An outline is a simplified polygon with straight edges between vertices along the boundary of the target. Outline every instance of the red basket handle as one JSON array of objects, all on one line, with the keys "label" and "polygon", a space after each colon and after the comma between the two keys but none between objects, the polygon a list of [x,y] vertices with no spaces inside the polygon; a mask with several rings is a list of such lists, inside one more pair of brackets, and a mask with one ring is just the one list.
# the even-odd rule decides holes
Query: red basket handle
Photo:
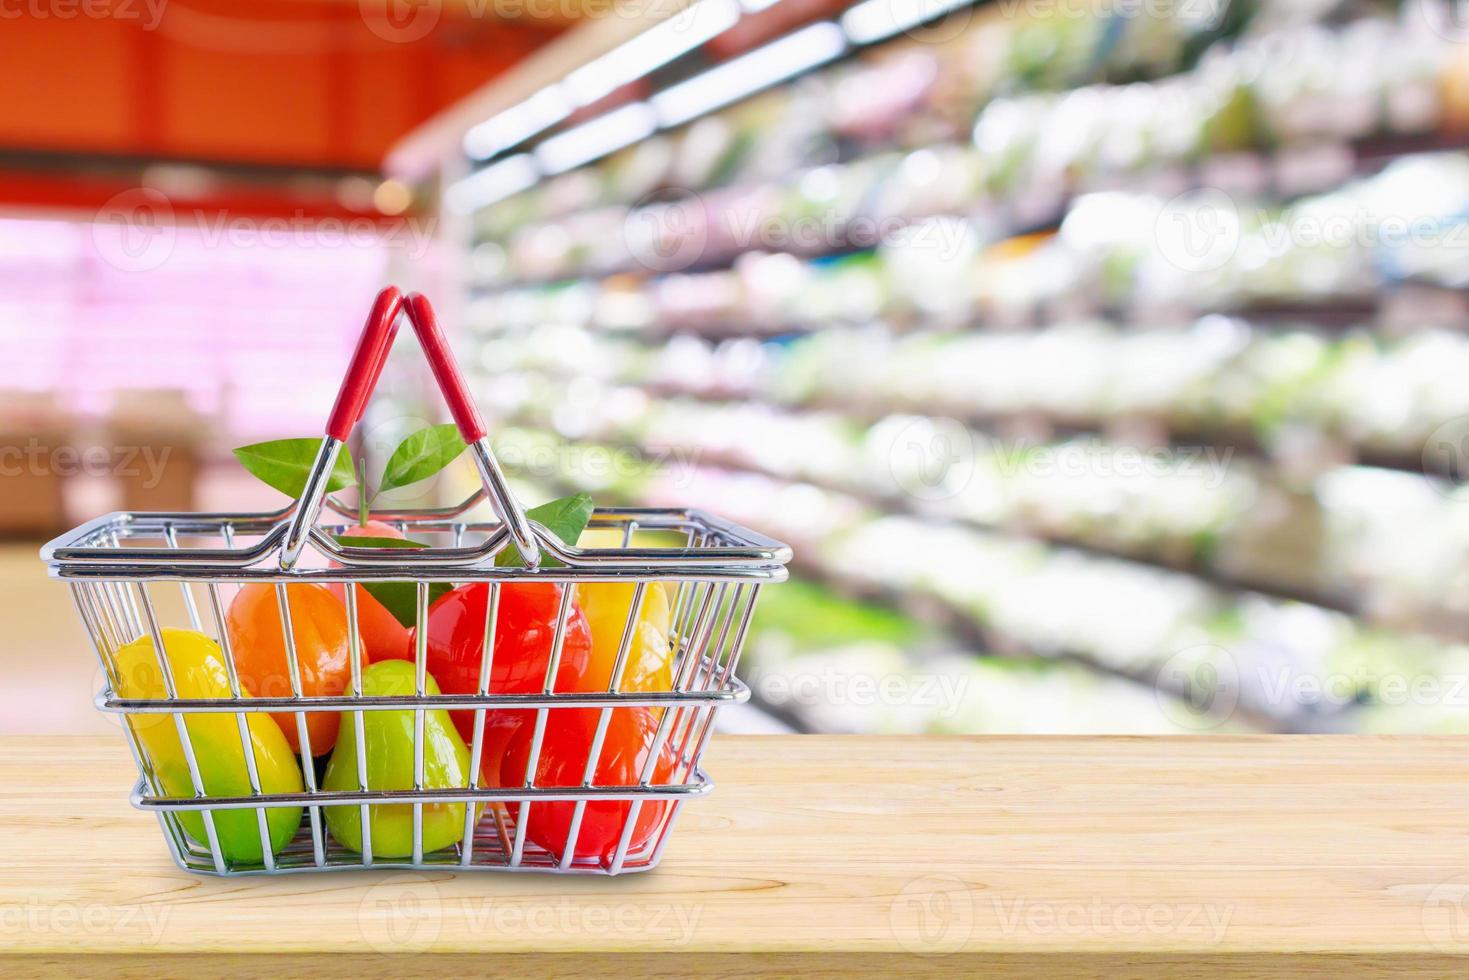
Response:
[{"label": "red basket handle", "polygon": [[406,298],[395,286],[388,286],[378,293],[356,347],[326,425],[324,439],[297,508],[292,515],[282,548],[281,567],[293,567],[319,514],[329,476],[344,444],[361,418],[380,377],[397,330],[398,316],[406,309],[435,378],[464,441],[469,446],[491,503],[527,567],[537,567],[541,550],[523,510],[512,494],[486,437],[487,430],[442,333],[432,307],[424,296],[415,292]]},{"label": "red basket handle", "polygon": [[325,428],[325,435],[344,442],[363,414],[378,381],[396,333],[399,312],[406,309],[434,376],[465,442],[471,445],[485,437],[487,430],[447,344],[430,303],[422,294],[414,293],[405,298],[396,287],[389,286],[379,293],[370,312]]},{"label": "red basket handle", "polygon": [[506,527],[526,566],[532,568],[539,564],[540,547],[523,509],[511,491],[486,436],[486,427],[440,329],[435,313],[427,298],[419,293],[412,293],[405,300],[406,310],[453,417],[474,458],[486,491],[496,515]]},{"label": "red basket handle", "polygon": [[325,428],[325,435],[344,443],[365,411],[365,407],[381,375],[387,356],[397,332],[398,318],[404,304],[403,295],[396,286],[388,286],[379,292],[367,319]]},{"label": "red basket handle", "polygon": [[465,442],[472,445],[486,437],[486,427],[443,335],[432,307],[425,296],[415,292],[408,296],[404,304],[437,383],[446,400],[451,414]]}]

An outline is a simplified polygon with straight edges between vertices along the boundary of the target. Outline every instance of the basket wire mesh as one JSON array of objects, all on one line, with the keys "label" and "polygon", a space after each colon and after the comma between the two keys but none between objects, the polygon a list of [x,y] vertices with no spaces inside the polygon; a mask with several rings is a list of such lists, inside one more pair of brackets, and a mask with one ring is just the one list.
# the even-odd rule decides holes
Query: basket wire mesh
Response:
[{"label": "basket wire mesh", "polygon": [[[50,541],[41,554],[53,576],[66,582],[106,678],[95,704],[120,719],[138,769],[132,805],[156,814],[174,861],[189,872],[228,875],[376,868],[439,868],[617,874],[656,866],[682,804],[713,789],[700,763],[719,707],[750,696],[734,672],[761,586],[783,579],[790,552],[783,544],[700,511],[645,508],[594,511],[589,527],[620,532],[620,547],[596,549],[568,546],[525,515],[507,488],[426,300],[387,288],[375,304],[302,498],[279,512],[259,514],[113,513]],[[351,515],[326,494],[327,476],[369,396],[404,305],[484,480],[483,488],[455,507],[374,513],[373,517],[430,546],[413,552],[354,547],[336,541]],[[411,581],[415,600],[412,694],[364,695],[358,583]],[[552,639],[539,691],[510,693],[492,691],[496,628],[504,590],[533,582],[559,587]],[[471,693],[432,693],[427,666],[431,585],[483,583],[486,596],[477,688]],[[578,589],[610,582],[632,584],[632,593],[608,684],[596,690],[567,690],[557,675]],[[305,695],[291,589],[300,583],[340,583],[347,624],[351,682],[337,696]],[[225,610],[241,589],[262,583],[274,591],[290,684],[289,694],[258,696],[243,686]],[[668,598],[670,682],[655,689],[622,690],[642,608],[657,583]],[[371,790],[366,716],[373,712],[412,712],[412,786]],[[431,712],[473,712],[468,768],[461,785],[432,785],[426,775],[426,728]],[[186,697],[165,632],[176,625],[209,636],[219,645],[229,696]],[[535,715],[523,777],[514,785],[488,785],[483,778],[487,722],[511,711]],[[322,712],[348,717],[355,750],[356,788],[331,790],[320,785],[307,717]],[[281,792],[265,787],[253,728],[272,717],[291,717],[300,754],[301,791]],[[595,725],[579,781],[551,786],[538,777],[543,747],[571,714]],[[646,711],[657,727],[638,751],[635,778],[609,781],[599,769],[615,712]],[[207,729],[214,752],[227,716],[244,766],[239,793],[208,793],[198,741]],[[143,638],[151,642],[162,683],[163,697],[125,697],[118,652]],[[177,737],[192,793],[169,792],[156,734],[169,724]],[[374,826],[411,812],[411,847],[405,855],[374,853]],[[239,837],[239,813],[253,811],[258,859],[221,845],[221,823]],[[355,808],[361,847],[340,842],[327,825],[329,808]],[[462,813],[454,843],[434,848],[425,839],[425,814],[439,824]],[[537,806],[549,828],[566,824],[565,840],[532,842],[526,829]],[[581,838],[588,823],[615,828],[615,846],[587,847]],[[272,816],[288,818],[293,809],[304,815],[284,846],[273,842]],[[467,513],[487,499],[499,520],[473,521]],[[521,566],[495,565],[494,557],[509,547],[521,553]],[[319,523],[324,507],[340,515],[335,523]]]}]

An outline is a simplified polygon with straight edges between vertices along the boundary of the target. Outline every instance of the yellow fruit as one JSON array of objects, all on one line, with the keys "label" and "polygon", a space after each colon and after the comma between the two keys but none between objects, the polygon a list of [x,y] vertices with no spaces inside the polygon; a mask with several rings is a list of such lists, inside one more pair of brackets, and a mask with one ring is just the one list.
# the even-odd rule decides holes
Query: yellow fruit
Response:
[{"label": "yellow fruit", "polygon": [[[671,616],[667,590],[661,581],[645,584],[641,607],[617,691],[667,691],[672,689],[671,654],[669,638]],[[636,588],[633,583],[587,583],[578,586],[576,599],[587,619],[592,635],[592,657],[581,687],[590,690],[606,690],[611,679]]]},{"label": "yellow fruit", "polygon": [[[183,715],[206,796],[250,796],[251,790],[236,714],[211,712]],[[194,630],[166,629],[161,631],[178,699],[230,698],[231,694],[223,651],[213,639]],[[126,717],[164,793],[172,797],[194,797],[195,790],[174,716],[167,714],[131,714]],[[263,793],[298,793],[302,791],[302,775],[294,755],[279,727],[269,716],[254,711],[245,717]],[[168,697],[163,672],[151,636],[144,636],[120,648],[116,654],[116,694],[124,699],[154,700]],[[256,809],[215,810],[214,823],[222,857],[229,864],[254,864],[263,860]],[[300,807],[271,807],[266,812],[272,853],[278,853],[293,838],[303,814]],[[207,845],[208,838],[201,811],[175,811],[181,825],[194,841]]]},{"label": "yellow fruit", "polygon": [[[672,689],[671,604],[666,586],[660,582],[646,583],[641,608],[617,691],[668,691]],[[586,617],[592,632],[592,655],[588,671],[578,686],[586,690],[606,690],[611,678],[636,587],[634,583],[588,583],[577,586],[576,600]],[[620,548],[623,542],[623,531],[613,528],[586,529],[578,540],[579,547],[603,549]]]}]

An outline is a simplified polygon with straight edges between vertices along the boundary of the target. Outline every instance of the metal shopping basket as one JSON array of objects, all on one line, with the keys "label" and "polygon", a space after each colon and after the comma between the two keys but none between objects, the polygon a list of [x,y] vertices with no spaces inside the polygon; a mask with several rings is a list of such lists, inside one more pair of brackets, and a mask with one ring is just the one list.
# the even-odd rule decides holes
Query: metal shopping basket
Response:
[{"label": "metal shopping basket", "polygon": [[[713,788],[699,764],[718,708],[750,695],[733,672],[761,585],[783,580],[790,550],[783,544],[698,510],[598,508],[589,526],[621,531],[621,548],[571,547],[528,518],[507,487],[480,419],[426,300],[389,287],[378,296],[350,365],[300,500],[275,513],[113,513],[88,522],[48,543],[41,552],[52,576],[67,582],[107,679],[95,704],[121,718],[139,770],[132,805],[157,815],[174,860],[187,871],[228,875],[368,868],[444,868],[617,874],[655,866],[683,802]],[[484,484],[459,506],[372,513],[430,547],[413,551],[344,546],[332,537],[356,517],[326,493],[332,469],[382,370],[401,313],[409,318]],[[477,693],[432,695],[426,686],[426,629],[416,629],[413,694],[363,697],[356,582],[415,582],[417,624],[426,623],[431,583],[487,583],[486,620]],[[561,597],[543,685],[538,693],[502,694],[489,690],[500,590],[520,582],[557,583]],[[633,599],[607,690],[564,692],[553,685],[576,584],[633,582]],[[342,583],[353,660],[350,687],[339,696],[303,696],[288,583]],[[223,611],[234,592],[250,583],[273,583],[290,672],[290,696],[257,697],[242,688]],[[618,690],[644,591],[661,582],[671,608],[668,633],[672,681],[665,690]],[[363,718],[373,711],[413,712],[413,781],[409,788],[369,791]],[[468,778],[463,786],[425,788],[425,714],[437,708],[474,711]],[[306,734],[306,712],[350,712],[358,744],[356,789],[328,790],[319,785]],[[219,644],[228,676],[229,697],[182,697],[163,631],[172,624],[205,633]],[[248,715],[292,713],[301,736],[301,792],[264,791]],[[496,711],[535,712],[523,785],[489,787],[481,778],[484,720]],[[636,779],[610,786],[594,778],[611,714],[631,707],[652,709],[657,727]],[[233,715],[249,787],[235,795],[209,795],[191,719]],[[581,781],[543,786],[536,776],[546,734],[572,709],[597,720]],[[119,696],[117,653],[123,646],[147,636],[154,645],[167,696],[147,699]],[[193,792],[168,794],[141,730],[168,718],[176,731]],[[377,808],[411,816],[412,854],[374,857],[371,837]],[[216,825],[251,810],[259,833],[258,860],[242,860],[223,853]],[[568,836],[559,849],[528,841],[525,829],[536,807],[561,808]],[[450,846],[428,851],[424,837],[425,812],[463,810],[463,829]],[[615,848],[584,854],[577,833],[596,810],[621,822]],[[327,832],[322,814],[330,807],[359,807],[362,846],[351,850]],[[287,846],[272,848],[267,818],[281,808],[296,808],[305,815]],[[487,499],[498,521],[473,521],[466,512]],[[517,568],[494,563],[503,549],[516,549],[524,563]]]}]

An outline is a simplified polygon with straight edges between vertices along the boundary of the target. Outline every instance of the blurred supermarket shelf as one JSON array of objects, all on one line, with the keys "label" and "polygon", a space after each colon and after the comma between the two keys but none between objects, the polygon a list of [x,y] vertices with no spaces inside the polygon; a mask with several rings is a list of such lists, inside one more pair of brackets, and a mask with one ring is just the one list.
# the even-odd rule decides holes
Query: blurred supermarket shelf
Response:
[{"label": "blurred supermarket shelf", "polygon": [[[1353,143],[1311,143],[1302,147],[1229,153],[1228,157],[1186,161],[1144,174],[1093,174],[1032,193],[1019,202],[1005,197],[951,201],[894,212],[866,210],[913,196],[894,192],[885,185],[901,180],[905,170],[920,170],[928,180],[962,188],[975,186],[987,165],[975,149],[961,145],[927,147],[907,156],[889,155],[808,169],[777,185],[665,190],[659,202],[599,216],[599,228],[538,226],[511,231],[506,247],[499,244],[505,231],[479,242],[472,291],[486,301],[502,297],[507,290],[541,286],[558,288],[608,277],[706,274],[729,268],[751,248],[811,260],[865,253],[934,219],[947,219],[974,229],[980,241],[995,242],[1055,232],[1080,199],[1096,193],[1175,197],[1214,191],[1268,202],[1276,208],[1338,187],[1344,179],[1373,177],[1403,158],[1469,149],[1469,133],[1423,133],[1368,137]],[[1372,315],[1376,304],[1258,304],[1248,311],[1257,316],[1319,317],[1323,323]],[[808,211],[820,203],[802,199],[802,186],[820,187],[819,195],[839,197],[844,205],[822,216],[819,226],[800,213],[782,213],[796,202]],[[558,266],[543,258],[517,261],[517,252],[532,251],[545,239],[567,242],[566,264]],[[620,243],[622,255],[601,257]],[[651,242],[640,229],[655,229]]]},{"label": "blurred supermarket shelf", "polygon": [[[682,271],[676,250],[653,278],[618,276],[512,289],[472,300],[465,309],[468,325],[485,336],[552,322],[659,337],[682,331],[728,335],[775,336],[884,322],[899,330],[1044,327],[1083,317],[1166,324],[1217,311],[1269,323],[1385,329],[1389,335],[1433,326],[1458,327],[1469,313],[1463,258],[1469,254],[1469,155],[1449,153],[1401,158],[1375,176],[1287,204],[1262,196],[1232,196],[1213,188],[1174,196],[1116,191],[1075,198],[1054,234],[994,235],[981,223],[955,218],[922,218],[867,252],[811,261],[772,251],[756,240],[728,270]],[[1417,196],[1411,212],[1382,203]],[[626,239],[613,228],[603,238]]]},{"label": "blurred supermarket shelf", "polygon": [[[1461,516],[1463,491],[1431,482],[1418,473],[1384,473],[1330,457],[1301,473],[1279,472],[1269,460],[1212,446],[1165,449],[1147,441],[1099,440],[1106,430],[1090,429],[1089,438],[1054,441],[1051,430],[1006,437],[997,428],[965,429],[954,418],[895,413],[798,412],[716,399],[663,401],[656,390],[613,386],[605,388],[550,377],[519,391],[531,413],[518,418],[666,461],[671,452],[685,460],[809,482],[859,499],[873,510],[911,513],[1194,574],[1224,588],[1265,592],[1348,612],[1391,626],[1405,626],[1457,640],[1469,637],[1469,607],[1458,593],[1438,595],[1439,604],[1405,592],[1393,581],[1397,568],[1373,566],[1371,546],[1397,528],[1437,539],[1424,565],[1448,573],[1469,555],[1469,533]],[[1320,529],[1341,542],[1305,537],[1305,560],[1280,561],[1288,526]],[[494,384],[502,409],[514,411],[515,385]],[[932,459],[935,445],[953,456]],[[536,412],[536,406],[552,404],[555,412]]]},{"label": "blurred supermarket shelf", "polygon": [[[1412,20],[1365,17],[1344,24],[1312,25],[1309,12],[1271,31],[1216,45],[1195,61],[1188,44],[1223,40],[1251,20],[1248,4],[1227,4],[1205,30],[1176,11],[1150,11],[1135,17],[1071,16],[1073,23],[1033,25],[994,8],[979,11],[993,30],[973,29],[973,41],[905,49],[876,64],[828,69],[806,92],[806,119],[792,123],[810,143],[795,142],[778,166],[736,136],[750,123],[731,111],[725,132],[708,125],[648,141],[640,160],[620,172],[574,171],[478,213],[478,232],[486,250],[476,256],[472,281],[529,283],[668,267],[668,259],[691,259],[682,268],[708,268],[760,245],[749,234],[772,221],[787,229],[822,215],[823,240],[803,243],[796,234],[777,246],[805,256],[875,244],[871,229],[895,230],[915,218],[984,208],[978,219],[992,238],[1052,224],[1075,194],[1142,187],[1166,197],[1201,188],[1287,199],[1375,171],[1399,155],[1463,146],[1463,122],[1435,90],[1449,83],[1460,53],[1452,40]],[[1289,96],[1318,97],[1305,65],[1333,74],[1352,64],[1351,113],[1337,116],[1297,112]],[[1102,39],[1102,61],[1061,54],[1031,74],[1012,70],[1034,55],[1032,33],[1054,31],[1057,50],[1108,32],[1136,35],[1115,45]],[[1281,19],[1281,5],[1264,4],[1260,22]],[[817,159],[814,167],[793,167],[803,149]],[[971,99],[940,107],[957,90],[970,90]],[[901,125],[913,114],[932,121],[928,127]],[[1001,66],[975,69],[974,58],[994,58]],[[1150,56],[1134,45],[1152,31]],[[867,118],[849,100],[861,90]],[[1367,99],[1361,93],[1390,91],[1393,98]],[[775,113],[798,111],[776,101]]]},{"label": "blurred supermarket shelf", "polygon": [[784,408],[834,412],[869,423],[901,412],[960,419],[979,431],[1041,439],[1121,433],[1136,441],[1187,448],[1211,445],[1234,456],[1266,457],[1300,475],[1351,463],[1457,478],[1465,468],[1449,429],[1469,414],[1469,397],[1455,381],[1454,364],[1469,369],[1469,342],[1460,331],[1428,327],[1403,333],[1387,327],[1328,334],[1295,326],[1262,326],[1236,318],[1209,315],[1191,323],[1139,329],[1085,318],[1020,332],[898,334],[877,324],[766,343],[748,339],[716,343],[682,333],[660,348],[552,323],[532,333],[484,340],[481,362],[486,371],[531,370],[641,387],[652,397],[723,401],[752,399]]},{"label": "blurred supermarket shelf", "polygon": [[[661,490],[645,485],[635,489],[573,479],[565,486],[589,490],[604,499],[676,500],[740,514],[784,535],[797,546],[797,575],[851,599],[893,607],[921,622],[937,624],[971,650],[1007,659],[1072,663],[1128,681],[1177,706],[1164,713],[1188,715],[1187,730],[1213,729],[1227,720],[1270,731],[1341,731],[1359,728],[1375,684],[1371,673],[1344,666],[1374,647],[1389,650],[1398,659],[1416,661],[1425,675],[1466,655],[1463,646],[1447,652],[1425,637],[1362,628],[1329,610],[1258,594],[1221,596],[1189,576],[1080,555],[1073,549],[1037,549],[983,535],[965,540],[950,525],[905,518],[868,516],[812,528],[807,522],[813,510],[861,515],[865,511],[847,495],[831,494],[791,512],[802,486],[773,480],[760,487],[735,474],[721,497],[701,494],[727,475],[701,468],[691,489],[687,475]],[[1280,685],[1324,674],[1355,688],[1319,702],[1282,697]],[[884,574],[875,556],[897,556],[906,548],[930,555],[953,551],[930,572],[903,562],[895,577]],[[1113,629],[1098,634],[1092,617],[1106,613],[1114,619]],[[1116,626],[1130,618],[1143,620],[1142,630],[1120,631]],[[1302,650],[1302,634],[1317,636]],[[1069,605],[1083,606],[1081,619]]]},{"label": "blurred supermarket shelf", "polygon": [[[1231,731],[1317,732],[1352,729],[1343,704],[1295,715],[1281,714],[1273,696],[1252,689],[1227,652],[1201,644],[1159,661],[1160,666],[1101,659],[1084,652],[1031,645],[988,625],[959,602],[926,589],[900,588],[867,577],[855,566],[811,556],[820,550],[811,539],[786,532],[797,548],[792,581],[763,597],[740,672],[752,687],[751,709],[794,731],[901,732],[1096,732],[1144,734]],[[611,505],[648,499],[646,493],[560,474],[529,480],[545,496],[587,490]],[[714,506],[713,502],[685,492],[681,505]]]},{"label": "blurred supermarket shelf", "polygon": [[[711,45],[647,72],[635,94],[658,120],[637,138],[587,150],[584,166],[544,168],[585,129],[548,124],[550,137],[443,163],[464,299],[460,324],[484,403],[503,424],[501,452],[521,478],[589,490],[599,501],[694,504],[725,512],[795,543],[798,576],[758,612],[745,666],[757,706],[801,729],[832,731],[1451,731],[1469,728],[1469,704],[1397,697],[1396,682],[1469,677],[1469,458],[1469,336],[1469,57],[1446,4],[1257,2],[1222,3],[1203,19],[1172,3],[1132,10],[975,6],[913,36],[896,27],[888,44],[860,27],[879,2],[831,16],[848,40],[839,59],[677,126],[660,110],[734,50]],[[911,697],[859,706],[840,682],[891,682],[908,691],[939,677],[974,683],[946,709]],[[519,162],[538,172],[503,194],[491,186]]]}]

